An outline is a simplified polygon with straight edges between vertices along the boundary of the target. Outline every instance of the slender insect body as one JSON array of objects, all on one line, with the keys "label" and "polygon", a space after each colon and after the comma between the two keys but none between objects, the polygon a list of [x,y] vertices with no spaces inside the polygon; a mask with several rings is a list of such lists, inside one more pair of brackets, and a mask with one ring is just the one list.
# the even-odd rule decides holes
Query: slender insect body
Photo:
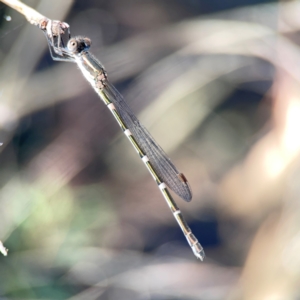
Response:
[{"label": "slender insect body", "polygon": [[97,93],[97,90],[95,82],[95,77],[85,68],[83,63],[82,62],[82,57],[78,56],[74,56],[75,60],[77,64],[77,65],[81,71],[84,76],[91,85],[96,91]]},{"label": "slender insect body", "polygon": [[106,73],[102,65],[88,50],[91,44],[91,39],[84,37],[76,37],[69,40],[67,49],[60,47],[60,39],[55,46],[52,38],[49,38],[49,34],[47,31],[46,36],[48,41],[51,55],[53,50],[59,56],[56,60],[63,60],[77,63],[80,70],[99,96],[109,109],[118,123],[124,133],[146,166],[149,172],[157,184],[162,194],[186,238],[196,257],[203,260],[205,256],[204,251],[201,245],[193,234],[167,188],[168,187],[186,201],[190,201],[192,196],[191,189],[185,176],[177,170],[160,146],[154,140],[145,128],[140,123],[118,91],[108,82]]}]

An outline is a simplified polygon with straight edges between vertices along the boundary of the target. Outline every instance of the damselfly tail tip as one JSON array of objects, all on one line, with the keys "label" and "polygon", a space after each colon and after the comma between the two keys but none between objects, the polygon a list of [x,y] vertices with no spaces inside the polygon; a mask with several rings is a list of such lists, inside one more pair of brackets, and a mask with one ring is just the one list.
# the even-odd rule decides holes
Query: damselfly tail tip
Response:
[{"label": "damselfly tail tip", "polygon": [[[188,241],[190,244],[193,251],[194,255],[202,261],[203,261],[205,257],[205,253],[202,246],[201,245],[197,240],[192,246],[189,240]],[[190,235],[190,236],[195,238],[196,239],[193,235]]]},{"label": "damselfly tail tip", "polygon": [[200,251],[193,248],[192,249],[193,251],[195,256],[202,261],[204,260],[205,256],[206,256],[204,250],[203,251],[203,247]]},{"label": "damselfly tail tip", "polygon": [[202,261],[203,261],[205,257],[205,253],[203,249],[199,252],[201,253],[198,253],[197,258],[198,258]]}]

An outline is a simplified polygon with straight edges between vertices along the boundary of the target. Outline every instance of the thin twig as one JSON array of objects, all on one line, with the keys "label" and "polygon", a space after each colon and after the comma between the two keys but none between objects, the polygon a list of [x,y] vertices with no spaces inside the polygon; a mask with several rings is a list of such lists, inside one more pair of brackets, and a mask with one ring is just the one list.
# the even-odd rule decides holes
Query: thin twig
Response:
[{"label": "thin twig", "polygon": [[[0,0],[0,2],[4,3],[13,9],[25,16],[29,23],[38,27],[42,30],[47,34],[50,34],[54,36],[62,34],[69,28],[68,24],[63,22],[50,20],[50,19],[39,13],[37,11],[21,2],[17,0]],[[0,239],[0,251],[4,256],[8,256],[8,250],[3,244]],[[2,146],[2,143],[0,143],[0,146]]]},{"label": "thin twig", "polygon": [[2,2],[14,9],[18,11],[19,13],[23,14],[28,21],[29,22],[34,25],[37,26],[38,26],[43,19],[47,19],[46,17],[39,13],[37,11],[23,3],[17,0],[0,0]]},{"label": "thin twig", "polygon": [[37,26],[45,32],[51,36],[56,36],[62,34],[67,30],[68,30],[69,26],[68,24],[63,22],[50,20],[50,19],[39,13],[35,10],[21,2],[17,0],[0,0],[1,1],[22,14],[23,14],[30,24]]},{"label": "thin twig", "polygon": [[[14,9],[25,16],[26,19],[32,24],[36,26],[39,26],[41,22],[47,18],[30,7],[21,2],[17,0],[0,0],[2,2]],[[8,249],[4,246],[2,242],[0,240],[0,253],[2,253],[6,257],[8,253]]]}]

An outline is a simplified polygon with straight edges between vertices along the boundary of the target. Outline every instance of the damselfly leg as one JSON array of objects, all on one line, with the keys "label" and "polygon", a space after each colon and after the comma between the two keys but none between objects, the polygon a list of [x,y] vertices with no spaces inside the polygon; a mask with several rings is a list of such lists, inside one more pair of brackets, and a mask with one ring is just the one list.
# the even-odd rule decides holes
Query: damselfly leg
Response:
[{"label": "damselfly leg", "polygon": [[68,40],[71,38],[70,27],[67,23],[55,20],[45,19],[40,22],[40,27],[45,35],[48,43],[50,53],[53,60],[58,61],[74,61],[74,60],[70,54],[65,48],[64,44],[63,37],[66,33],[68,36]]}]

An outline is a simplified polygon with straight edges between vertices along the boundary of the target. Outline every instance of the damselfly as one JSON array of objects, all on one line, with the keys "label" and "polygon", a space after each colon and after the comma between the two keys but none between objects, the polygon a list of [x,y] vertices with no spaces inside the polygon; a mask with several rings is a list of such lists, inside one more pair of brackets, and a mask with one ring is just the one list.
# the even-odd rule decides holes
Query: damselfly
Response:
[{"label": "damselfly", "polygon": [[53,23],[49,20],[49,23],[44,28],[44,32],[47,38],[51,55],[54,60],[73,62],[77,64],[85,77],[89,82],[111,112],[121,128],[142,160],[157,184],[186,238],[196,257],[203,260],[205,255],[202,247],[187,224],[181,212],[169,192],[167,186],[186,201],[190,201],[192,197],[191,189],[185,176],[179,172],[159,145],[155,141],[149,133],[141,124],[129,107],[122,96],[112,84],[108,81],[106,72],[103,66],[89,51],[91,44],[90,38],[78,36],[71,39],[69,34],[69,40],[66,48],[59,33],[64,33],[69,28],[67,24],[57,21]]}]

